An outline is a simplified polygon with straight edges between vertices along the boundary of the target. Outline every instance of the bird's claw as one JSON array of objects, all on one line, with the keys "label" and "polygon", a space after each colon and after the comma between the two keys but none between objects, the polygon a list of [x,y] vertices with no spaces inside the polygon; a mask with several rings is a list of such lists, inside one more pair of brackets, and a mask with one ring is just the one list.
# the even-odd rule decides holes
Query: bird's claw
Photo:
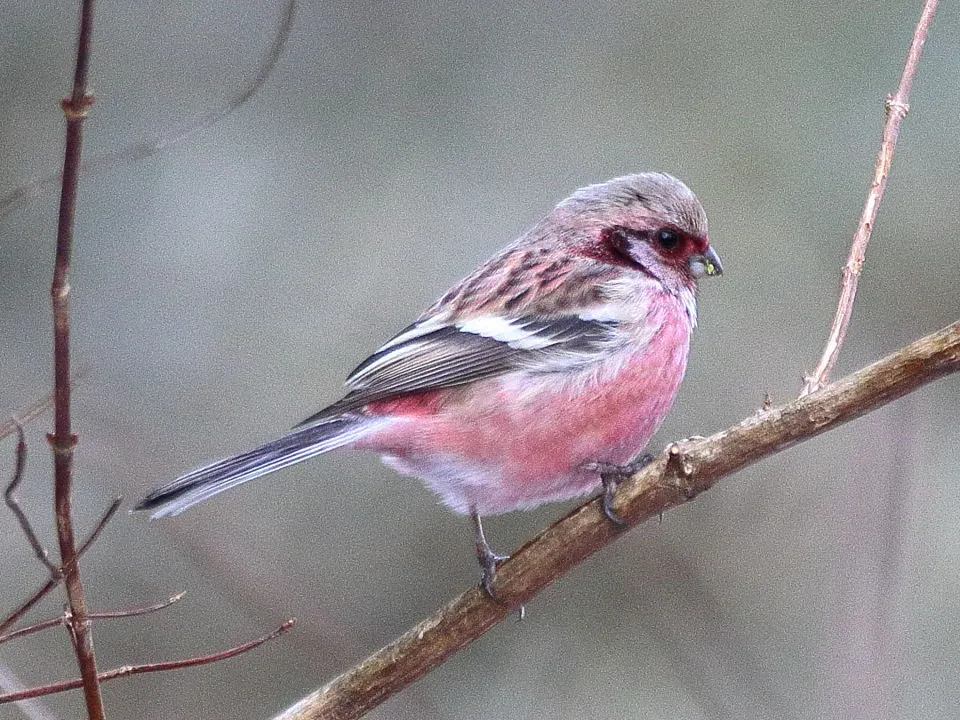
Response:
[{"label": "bird's claw", "polygon": [[627,526],[627,522],[617,513],[613,507],[616,495],[616,489],[623,480],[637,472],[648,464],[654,459],[652,455],[646,454],[639,458],[623,465],[605,462],[594,462],[584,466],[588,471],[597,473],[603,486],[602,505],[602,510],[605,516],[616,526],[623,528]]},{"label": "bird's claw", "polygon": [[509,559],[509,555],[504,555],[496,554],[487,547],[482,550],[478,550],[478,561],[482,570],[481,585],[486,594],[492,599],[499,601],[493,586],[496,570],[498,564]]},{"label": "bird's claw", "polygon": [[604,481],[602,477],[604,488],[602,504],[602,510],[605,516],[615,525],[620,528],[626,528],[627,522],[614,510],[613,505],[616,489],[619,483],[619,479],[613,479],[611,478]]},{"label": "bird's claw", "polygon": [[494,601],[501,602],[495,591],[493,584],[498,564],[508,559],[510,555],[500,555],[493,552],[487,542],[483,529],[482,522],[478,513],[473,511],[471,517],[474,527],[474,540],[477,559],[482,571],[481,586],[487,595]]}]

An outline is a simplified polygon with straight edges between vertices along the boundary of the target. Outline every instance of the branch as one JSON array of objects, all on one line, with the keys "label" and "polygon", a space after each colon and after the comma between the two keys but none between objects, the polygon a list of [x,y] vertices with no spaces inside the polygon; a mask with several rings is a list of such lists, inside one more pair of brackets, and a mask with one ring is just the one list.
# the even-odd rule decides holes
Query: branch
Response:
[{"label": "branch", "polygon": [[19,421],[15,418],[11,421],[16,425],[18,440],[15,452],[15,468],[10,482],[5,489],[4,496],[5,503],[16,518],[33,551],[42,564],[46,566],[52,576],[59,574],[59,568],[50,561],[48,553],[39,540],[29,520],[19,504],[14,494],[22,480],[26,464],[27,445],[23,428]]},{"label": "branch", "polygon": [[78,440],[71,427],[70,326],[70,289],[69,280],[76,202],[81,159],[83,123],[94,99],[87,92],[87,78],[92,45],[93,23],[93,0],[81,0],[75,69],[71,96],[60,103],[66,119],[66,137],[57,233],[56,253],[51,291],[54,332],[54,431],[47,436],[54,457],[54,500],[61,569],[69,605],[69,628],[76,658],[80,669],[88,720],[104,720],[105,715],[96,666],[91,628],[87,615],[83,586],[79,575],[78,556],[72,522],[72,473],[74,448]]},{"label": "branch", "polygon": [[[0,633],[4,632],[50,592],[58,586],[64,577],[59,569],[55,575],[51,575],[50,579],[6,618],[0,625]],[[94,529],[77,551],[77,558],[81,557],[98,537],[103,529],[120,507],[121,499],[117,497],[98,522]]]},{"label": "branch", "polygon": [[[200,131],[212,126],[238,109],[261,88],[273,71],[287,41],[292,27],[296,0],[287,0],[282,8],[277,31],[255,75],[220,106],[205,112],[188,120],[181,125],[156,136],[118,149],[94,156],[80,166],[84,173],[98,172],[125,163],[145,158],[180,144]],[[61,179],[63,174],[54,173],[42,177],[38,177],[17,188],[0,198],[0,218],[22,202],[37,197],[41,192]]]},{"label": "branch", "polygon": [[[182,669],[207,664],[227,659],[249,651],[281,635],[290,629],[295,623],[295,619],[289,619],[270,634],[244,644],[214,654],[181,660],[120,667],[98,674],[99,683],[131,675]],[[83,679],[78,678],[53,684],[6,693],[0,693],[0,704],[20,701],[79,688],[86,687]]]},{"label": "branch", "polygon": [[[91,620],[98,619],[114,619],[146,615],[163,609],[179,601],[186,594],[182,592],[163,601],[144,607],[113,611],[93,612],[88,613],[87,617]],[[61,615],[6,634],[0,634],[0,644],[53,627],[64,625],[69,621],[69,617],[66,613]]]},{"label": "branch", "polygon": [[841,274],[841,289],[837,309],[823,354],[814,372],[807,376],[802,394],[806,395],[819,389],[828,379],[837,359],[849,325],[867,247],[884,192],[898,138],[900,126],[909,109],[909,96],[922,49],[939,0],[925,0],[921,15],[916,27],[897,91],[893,96],[887,96],[885,103],[885,119],[880,148],[876,161],[872,180],[858,226],[853,238],[848,258]]},{"label": "branch", "polygon": [[[49,571],[50,577],[47,583],[25,601],[0,624],[0,635],[45,596],[59,585],[64,576],[62,569],[51,562],[47,552],[40,543],[28,519],[13,494],[22,480],[26,459],[26,443],[19,414],[0,427],[0,438],[8,426],[18,432],[18,441],[15,457],[15,469],[12,478],[5,491],[4,496],[7,507],[13,512],[36,555]],[[117,497],[98,522],[94,529],[78,550],[77,557],[82,556],[86,550],[96,539],[105,526],[120,507],[121,499]],[[36,417],[54,403],[51,394],[25,408],[26,414],[25,421]]]},{"label": "branch", "polygon": [[[631,527],[695,498],[721,479],[755,462],[880,407],[940,377],[960,371],[960,320],[837,382],[782,407],[764,410],[709,438],[672,443],[664,453],[618,488],[615,511]],[[575,510],[532,539],[498,567],[494,587],[499,604],[476,587],[464,593],[432,616],[278,716],[273,720],[344,720],[357,718],[414,681],[477,638],[572,567],[620,536],[620,530],[603,515],[601,499],[595,499]]]}]

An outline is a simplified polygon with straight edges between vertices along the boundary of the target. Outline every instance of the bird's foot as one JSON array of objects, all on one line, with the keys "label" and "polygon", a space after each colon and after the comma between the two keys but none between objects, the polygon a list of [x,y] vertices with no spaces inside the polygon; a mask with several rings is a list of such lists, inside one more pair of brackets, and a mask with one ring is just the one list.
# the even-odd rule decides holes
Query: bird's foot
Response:
[{"label": "bird's foot", "polygon": [[509,559],[509,555],[502,555],[494,553],[487,547],[482,551],[478,551],[478,561],[482,570],[481,585],[488,596],[495,600],[499,600],[494,590],[493,586],[496,570],[498,564]]},{"label": "bird's foot", "polygon": [[476,556],[482,572],[481,586],[489,597],[496,601],[500,601],[496,594],[493,586],[496,570],[498,564],[509,559],[509,555],[501,555],[493,552],[486,540],[480,516],[476,512],[472,512],[471,517],[474,527],[474,536]]},{"label": "bird's foot", "polygon": [[602,508],[604,515],[614,524],[621,528],[626,527],[627,523],[615,510],[613,506],[615,499],[616,489],[622,481],[642,469],[654,459],[651,454],[646,454],[623,465],[605,462],[594,462],[586,465],[584,469],[598,474],[603,485]]}]

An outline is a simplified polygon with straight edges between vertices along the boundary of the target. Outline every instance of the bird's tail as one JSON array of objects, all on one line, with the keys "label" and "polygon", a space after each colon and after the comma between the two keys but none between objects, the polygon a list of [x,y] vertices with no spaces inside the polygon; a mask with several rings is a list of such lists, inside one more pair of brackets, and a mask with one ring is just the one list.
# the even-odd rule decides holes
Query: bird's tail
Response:
[{"label": "bird's tail", "polygon": [[138,504],[134,510],[152,510],[151,519],[177,515],[192,506],[230,488],[309,458],[349,444],[369,433],[372,428],[368,419],[356,416],[342,415],[298,429],[278,439],[246,452],[218,461],[185,474],[168,484],[153,491]]}]

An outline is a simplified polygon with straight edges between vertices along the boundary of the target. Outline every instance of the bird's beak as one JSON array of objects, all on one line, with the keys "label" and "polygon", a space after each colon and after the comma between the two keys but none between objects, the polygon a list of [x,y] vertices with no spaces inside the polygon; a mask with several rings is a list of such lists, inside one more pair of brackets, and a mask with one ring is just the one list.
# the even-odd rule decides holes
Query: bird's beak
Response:
[{"label": "bird's beak", "polygon": [[719,257],[715,250],[709,245],[704,252],[690,256],[688,264],[692,274],[697,278],[705,276],[717,276],[722,275],[723,271],[721,262]]}]

